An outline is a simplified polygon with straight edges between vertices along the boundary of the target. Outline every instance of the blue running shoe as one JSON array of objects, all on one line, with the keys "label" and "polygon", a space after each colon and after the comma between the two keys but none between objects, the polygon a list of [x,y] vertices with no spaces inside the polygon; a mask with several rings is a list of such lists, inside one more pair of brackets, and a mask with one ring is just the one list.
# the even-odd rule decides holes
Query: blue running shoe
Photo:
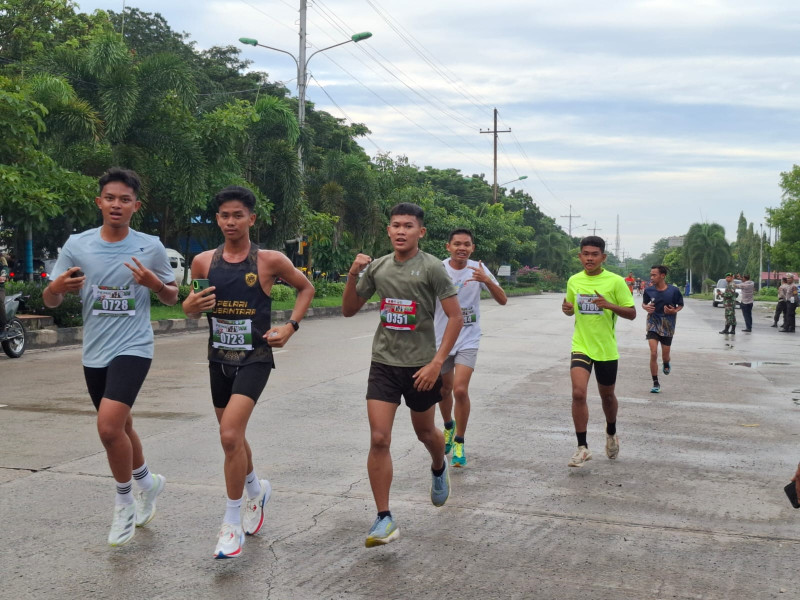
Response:
[{"label": "blue running shoe", "polygon": [[387,544],[399,538],[399,528],[394,520],[390,515],[385,517],[376,519],[369,532],[364,545],[368,548]]},{"label": "blue running shoe", "polygon": [[431,500],[434,506],[440,507],[444,505],[448,498],[450,493],[450,479],[448,462],[445,456],[444,463],[444,472],[439,476],[437,476],[432,473],[431,494]]},{"label": "blue running shoe", "polygon": [[451,462],[451,466],[458,468],[466,466],[466,459],[464,451],[464,443],[454,442],[453,447],[453,453]]},{"label": "blue running shoe", "polygon": [[660,393],[661,390],[660,385],[656,385],[652,387],[650,391],[652,393]]},{"label": "blue running shoe", "polygon": [[453,446],[456,429],[455,422],[454,420],[452,429],[443,428],[443,432],[445,444],[445,454],[449,454]]},{"label": "blue running shoe", "polygon": [[665,375],[669,375],[671,371],[671,366],[669,362],[665,362],[664,364],[663,362],[663,372]]}]

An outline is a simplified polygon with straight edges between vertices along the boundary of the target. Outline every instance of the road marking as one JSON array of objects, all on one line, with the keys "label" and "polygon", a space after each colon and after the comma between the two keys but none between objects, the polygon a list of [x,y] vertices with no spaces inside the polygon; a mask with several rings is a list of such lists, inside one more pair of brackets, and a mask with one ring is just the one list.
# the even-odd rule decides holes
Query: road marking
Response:
[{"label": "road marking", "polygon": [[364,338],[373,337],[374,335],[374,333],[369,333],[371,334],[348,338],[351,340],[363,339]]},{"label": "road marking", "polygon": [[9,405],[1,404],[0,403],[0,408],[6,407]]}]

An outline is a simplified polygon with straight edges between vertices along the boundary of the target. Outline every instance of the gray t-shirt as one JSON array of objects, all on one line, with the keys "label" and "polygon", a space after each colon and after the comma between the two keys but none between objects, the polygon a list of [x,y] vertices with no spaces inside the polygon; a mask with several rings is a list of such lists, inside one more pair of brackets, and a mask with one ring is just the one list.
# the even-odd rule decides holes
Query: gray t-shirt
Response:
[{"label": "gray t-shirt", "polygon": [[163,245],[157,237],[130,230],[126,238],[118,242],[105,242],[100,235],[100,227],[70,236],[64,245],[51,275],[52,279],[74,266],[80,267],[86,278],[81,294],[84,327],[83,344],[83,366],[97,368],[106,367],[117,356],[124,355],[153,358],[153,333],[150,321],[150,289],[136,284],[132,272],[124,263],[135,265],[131,258],[135,257],[164,283],[170,283],[175,279]]},{"label": "gray t-shirt", "polygon": [[380,323],[373,339],[372,361],[391,366],[418,367],[426,365],[434,358],[437,349],[433,320],[437,298],[441,300],[458,294],[440,259],[419,250],[415,256],[404,262],[397,262],[394,253],[378,258],[370,264],[357,284],[356,291],[361,298],[368,298],[377,292],[381,299]]}]

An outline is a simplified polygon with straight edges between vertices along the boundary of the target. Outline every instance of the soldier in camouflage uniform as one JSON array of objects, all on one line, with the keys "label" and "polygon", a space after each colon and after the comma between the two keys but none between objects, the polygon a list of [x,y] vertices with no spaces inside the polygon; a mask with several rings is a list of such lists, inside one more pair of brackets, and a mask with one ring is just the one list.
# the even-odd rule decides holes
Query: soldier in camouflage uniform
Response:
[{"label": "soldier in camouflage uniform", "polygon": [[723,330],[718,333],[729,334],[735,335],[736,321],[735,311],[736,295],[736,289],[733,280],[733,274],[729,272],[725,276],[727,284],[725,291],[722,296],[723,300],[723,305],[725,313],[725,326]]}]

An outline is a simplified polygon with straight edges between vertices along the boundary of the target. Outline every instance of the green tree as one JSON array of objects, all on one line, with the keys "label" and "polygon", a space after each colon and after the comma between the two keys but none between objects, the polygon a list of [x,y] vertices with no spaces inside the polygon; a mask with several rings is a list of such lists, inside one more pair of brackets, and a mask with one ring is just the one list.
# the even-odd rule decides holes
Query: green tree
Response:
[{"label": "green tree", "polygon": [[773,270],[800,270],[800,166],[794,165],[791,171],[781,173],[780,185],[783,191],[780,207],[767,209],[767,223],[780,231],[780,235],[771,252],[771,264]]},{"label": "green tree", "polygon": [[714,223],[695,223],[690,228],[685,238],[685,255],[688,267],[699,271],[702,280],[708,279],[711,275],[719,274],[731,267],[731,257],[729,245],[725,238],[725,230],[721,225]]}]

